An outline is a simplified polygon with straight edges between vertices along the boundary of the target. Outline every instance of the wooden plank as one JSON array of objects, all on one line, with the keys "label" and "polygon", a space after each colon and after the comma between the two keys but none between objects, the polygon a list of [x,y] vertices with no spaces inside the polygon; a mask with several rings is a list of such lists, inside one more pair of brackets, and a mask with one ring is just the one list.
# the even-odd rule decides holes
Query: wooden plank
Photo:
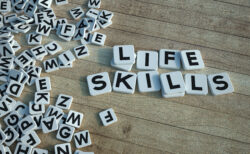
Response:
[{"label": "wooden plank", "polygon": [[[188,0],[190,1],[182,0],[177,0],[179,1],[171,0],[156,0],[152,1],[144,0],[139,0],[139,1],[147,3],[151,3],[161,5],[165,5],[171,7],[187,10],[190,10],[205,14],[227,18],[231,20],[239,20],[247,22],[249,22],[250,17],[248,16],[249,12],[249,9],[241,6],[245,5],[250,2],[247,0],[235,0],[237,1],[231,0]],[[232,3],[220,3],[224,1],[225,2],[227,1]],[[233,4],[243,4],[239,6],[235,5],[231,5]],[[245,2],[248,1],[247,3]]]},{"label": "wooden plank", "polygon": [[237,1],[233,0],[214,0],[216,1],[228,4],[236,5],[249,8],[250,6],[250,1],[248,0],[235,0]]}]

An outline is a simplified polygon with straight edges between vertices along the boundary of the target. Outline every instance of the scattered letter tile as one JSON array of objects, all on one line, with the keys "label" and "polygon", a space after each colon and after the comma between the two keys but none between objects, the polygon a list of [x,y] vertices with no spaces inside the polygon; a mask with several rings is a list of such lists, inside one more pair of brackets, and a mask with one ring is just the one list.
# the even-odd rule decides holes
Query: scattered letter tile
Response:
[{"label": "scattered letter tile", "polygon": [[113,109],[111,108],[106,110],[105,110],[99,113],[99,116],[104,126],[107,126],[112,124],[118,121],[115,113]]}]

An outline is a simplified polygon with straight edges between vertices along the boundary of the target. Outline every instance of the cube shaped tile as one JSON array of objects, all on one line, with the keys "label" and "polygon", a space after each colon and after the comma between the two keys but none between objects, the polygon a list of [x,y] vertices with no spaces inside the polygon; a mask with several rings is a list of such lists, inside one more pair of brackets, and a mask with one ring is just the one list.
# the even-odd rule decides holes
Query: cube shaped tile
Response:
[{"label": "cube shaped tile", "polygon": [[1,154],[5,154],[5,147],[2,145],[0,145],[0,152]]},{"label": "cube shaped tile", "polygon": [[20,83],[21,78],[22,80],[23,74],[21,71],[14,69],[10,69],[12,70],[9,70],[8,82],[11,82],[9,81],[13,80]]},{"label": "cube shaped tile", "polygon": [[198,50],[184,50],[182,51],[181,52],[181,58],[183,66],[185,70],[190,70],[203,69],[205,67],[201,54],[202,53]]},{"label": "cube shaped tile", "polygon": [[86,45],[91,43],[93,35],[90,33],[85,33],[85,34],[84,38],[80,40],[81,42],[81,44]]},{"label": "cube shaped tile", "polygon": [[81,19],[79,22],[76,23],[76,28],[79,29],[83,29],[81,28],[88,29],[89,28],[89,24],[86,18]]},{"label": "cube shaped tile", "polygon": [[30,31],[31,27],[30,25],[27,25],[23,23],[20,23],[16,24],[13,26],[16,31],[22,33],[28,33],[26,32]]},{"label": "cube shaped tile", "polygon": [[[4,69],[12,69],[12,68],[14,65],[14,57],[1,57],[0,60],[1,65],[2,64],[1,68]],[[6,63],[4,66],[3,63]]]},{"label": "cube shaped tile", "polygon": [[16,127],[18,123],[21,119],[22,118],[17,111],[12,111],[11,113],[4,118],[4,121],[6,125],[12,127]]},{"label": "cube shaped tile", "polygon": [[44,47],[45,46],[41,45],[36,47],[35,47],[31,49],[30,50],[32,54],[35,58],[35,59],[40,61],[43,60],[43,59],[48,53]]},{"label": "cube shaped tile", "polygon": [[165,98],[171,98],[180,97],[184,97],[185,96],[185,92],[181,93],[170,94],[166,94],[162,89],[162,93],[161,91],[162,95],[162,97]]},{"label": "cube shaped tile", "polygon": [[59,108],[54,106],[50,105],[47,110],[44,116],[45,117],[56,116],[57,121],[59,122],[63,116],[64,115],[64,111],[63,113],[62,109]]},{"label": "cube shaped tile", "polygon": [[3,44],[2,45],[0,52],[1,55],[7,57],[11,57],[15,54],[11,44],[10,45],[10,41],[13,39],[11,37],[9,41],[8,40]]},{"label": "cube shaped tile", "polygon": [[185,83],[181,72],[179,71],[175,72],[172,72],[161,74],[160,77],[162,88],[162,93],[165,98],[169,97],[182,96],[185,91]]},{"label": "cube shaped tile", "polygon": [[137,54],[137,64],[136,62],[137,69],[142,70],[156,70],[154,71],[158,70],[158,53],[154,51],[138,51]]},{"label": "cube shaped tile", "polygon": [[66,125],[67,124],[61,124],[59,127],[56,138],[59,140],[67,142],[71,142],[75,129],[74,127]]},{"label": "cube shaped tile", "polygon": [[68,42],[72,40],[73,37],[64,35],[58,35],[58,37]]},{"label": "cube shaped tile", "polygon": [[146,72],[138,72],[137,76],[138,86],[139,92],[156,92],[161,90],[161,86],[160,82],[159,73],[156,71],[148,71]]},{"label": "cube shaped tile", "polygon": [[81,124],[83,120],[84,115],[82,113],[71,110],[69,112],[65,123],[70,126],[77,128],[80,128]]},{"label": "cube shaped tile", "polygon": [[[31,24],[35,21],[34,20],[33,18],[28,16],[29,15],[22,15],[18,17],[18,20],[27,24]],[[26,7],[28,4],[29,3],[26,3]],[[32,3],[32,2],[31,1],[31,3]],[[24,11],[25,11],[25,10],[24,9]]]},{"label": "cube shaped tile", "polygon": [[2,129],[0,127],[0,145],[4,143],[7,138],[7,137]]},{"label": "cube shaped tile", "polygon": [[56,58],[52,58],[52,59],[47,60],[43,62],[44,69],[46,73],[48,73],[53,72],[59,70],[59,66],[58,62]]},{"label": "cube shaped tile", "polygon": [[208,90],[207,77],[205,74],[185,74],[185,82],[186,92],[187,94],[202,95],[206,95],[208,94]]},{"label": "cube shaped tile", "polygon": [[37,104],[47,104],[45,105],[50,104],[50,93],[48,92],[36,92],[35,95],[34,102]]},{"label": "cube shaped tile", "polygon": [[13,21],[17,20],[17,14],[12,13],[14,14],[9,14],[4,16],[4,21],[6,24],[8,23],[15,22]]},{"label": "cube shaped tile", "polygon": [[59,44],[55,41],[53,41],[48,44],[44,46],[47,51],[50,55],[53,55],[62,50],[62,47],[59,45],[61,44]]},{"label": "cube shaped tile", "polygon": [[20,142],[18,142],[16,146],[14,154],[31,154],[32,150],[32,147]]},{"label": "cube shaped tile", "polygon": [[45,8],[50,8],[52,3],[52,0],[39,0],[38,2],[38,6],[39,5]]},{"label": "cube shaped tile", "polygon": [[29,132],[28,134],[26,134],[22,137],[21,138],[21,142],[32,147],[35,147],[41,143],[41,141],[39,137],[35,131],[33,131]]},{"label": "cube shaped tile", "polygon": [[49,25],[43,22],[41,23],[39,23],[36,30],[36,33],[44,36],[49,36],[52,29],[53,28]]},{"label": "cube shaped tile", "polygon": [[67,121],[68,114],[65,114],[64,112],[64,114],[60,120],[59,122],[59,126],[62,124],[66,124],[66,119]]},{"label": "cube shaped tile", "polygon": [[114,46],[113,49],[114,64],[119,65],[127,65],[134,64],[135,62],[135,53],[134,46],[132,45],[121,45],[119,46]]},{"label": "cube shaped tile", "polygon": [[82,148],[88,146],[92,144],[89,131],[87,130],[83,131],[82,131],[74,134],[74,139],[76,148]]},{"label": "cube shaped tile", "polygon": [[43,114],[35,114],[37,115],[33,115],[31,116],[36,124],[36,126],[34,130],[38,130],[42,129],[41,122],[43,118]]},{"label": "cube shaped tile", "polygon": [[0,70],[0,81],[7,82],[8,80],[8,70],[4,71],[6,70]]},{"label": "cube shaped tile", "polygon": [[29,103],[29,113],[32,115],[41,114],[45,113],[45,105],[43,104],[36,104],[32,101],[30,102]]},{"label": "cube shaped tile", "polygon": [[107,21],[108,22],[112,20],[113,16],[113,12],[106,10],[102,10],[99,15],[98,18],[100,20]]},{"label": "cube shaped tile", "polygon": [[58,130],[58,123],[56,119],[56,116],[51,116],[43,118],[41,123],[43,133],[48,133]]},{"label": "cube shaped tile", "polygon": [[72,154],[71,146],[70,143],[66,143],[64,144],[59,144],[55,145],[54,150],[55,154],[63,154],[61,153],[68,154]]},{"label": "cube shaped tile", "polygon": [[99,113],[99,116],[104,126],[108,126],[118,121],[118,120],[114,111],[111,107],[110,109],[105,110]]},{"label": "cube shaped tile", "polygon": [[7,95],[3,96],[1,99],[1,103],[5,102],[5,104],[6,102],[9,107],[10,105],[11,111],[13,109],[16,104],[16,101],[14,99]]},{"label": "cube shaped tile", "polygon": [[102,72],[104,73],[100,73],[87,76],[87,81],[90,95],[93,96],[99,95],[107,93],[109,93],[113,90],[112,89],[110,81],[109,74],[106,72]]},{"label": "cube shaped tile", "polygon": [[48,150],[36,148],[33,148],[32,153],[33,154],[48,154]]},{"label": "cube shaped tile", "polygon": [[55,0],[56,5],[64,5],[68,4],[68,0]]},{"label": "cube shaped tile", "polygon": [[0,6],[0,12],[4,14],[11,11],[11,1],[1,0],[0,3],[1,8]]},{"label": "cube shaped tile", "polygon": [[29,65],[33,60],[33,55],[30,51],[26,50],[24,51],[19,55],[15,58],[15,63],[22,68],[23,68]]},{"label": "cube shaped tile", "polygon": [[36,80],[36,88],[37,92],[47,92],[51,90],[51,86],[50,77],[42,77]]},{"label": "cube shaped tile", "polygon": [[70,109],[73,99],[73,97],[68,95],[62,94],[60,94],[57,99],[56,103],[56,107],[66,110]]},{"label": "cube shaped tile", "polygon": [[92,37],[92,41],[91,42],[96,45],[103,46],[104,46],[105,41],[106,39],[106,35],[101,33],[95,32]]},{"label": "cube shaped tile", "polygon": [[[0,85],[0,99],[5,96],[7,96],[6,93],[6,91],[8,87],[8,82],[4,82],[6,83]],[[0,118],[1,116],[1,108],[0,110]]]},{"label": "cube shaped tile", "polygon": [[28,82],[26,83],[30,86],[34,84],[37,79],[39,79],[41,72],[41,68],[37,67],[32,67],[31,69],[27,71],[27,74],[30,76]]},{"label": "cube shaped tile", "polygon": [[61,30],[61,35],[69,36],[72,37],[75,33],[75,29],[76,29],[75,25],[71,24],[63,24]]},{"label": "cube shaped tile", "polygon": [[21,49],[21,46],[17,41],[13,40],[14,44],[13,42],[12,49],[14,50],[14,54],[15,53]]},{"label": "cube shaped tile", "polygon": [[100,8],[101,4],[101,0],[89,0],[88,3],[88,8]]},{"label": "cube shaped tile", "polygon": [[10,146],[16,141],[19,136],[18,132],[12,127],[8,126],[4,131],[4,132],[6,136],[6,138],[4,144],[8,146]]},{"label": "cube shaped tile", "polygon": [[28,45],[40,45],[42,42],[42,35],[34,33],[31,33],[27,35],[27,41]]},{"label": "cube shaped tile", "polygon": [[6,91],[7,94],[15,97],[20,97],[20,95],[21,95],[24,88],[24,85],[20,83],[13,80],[11,80]]},{"label": "cube shaped tile", "polygon": [[12,109],[18,112],[21,117],[25,117],[24,116],[29,114],[29,109],[28,105],[25,104],[19,101],[17,101],[15,105],[14,105]]},{"label": "cube shaped tile", "polygon": [[208,75],[208,83],[212,94],[215,95],[220,95],[232,93],[234,92],[234,88],[229,76],[228,73],[225,72],[225,73],[214,74]]},{"label": "cube shaped tile", "polygon": [[72,9],[71,8],[70,13],[73,18],[73,19],[77,19],[81,18],[84,14],[84,12],[82,8],[81,7],[77,7]]},{"label": "cube shaped tile", "polygon": [[76,29],[75,32],[74,37],[73,35],[73,40],[79,40],[84,39],[86,33],[86,29],[84,28],[78,28],[80,29]]},{"label": "cube shaped tile", "polygon": [[20,83],[24,85],[28,82],[29,78],[29,76],[23,69],[19,70],[21,71],[23,75],[21,79],[20,78]]},{"label": "cube shaped tile", "polygon": [[0,117],[2,117],[6,115],[11,112],[11,107],[8,105],[9,104],[1,100],[0,103]]},{"label": "cube shaped tile", "polygon": [[70,50],[64,52],[58,56],[59,60],[61,61],[63,65],[66,65],[70,63],[75,61],[75,57]]},{"label": "cube shaped tile", "polygon": [[28,132],[33,131],[36,126],[36,125],[32,117],[31,116],[27,116],[24,118],[20,121],[19,120],[18,126],[22,133],[25,134]]},{"label": "cube shaped tile", "polygon": [[110,63],[111,66],[117,69],[125,71],[131,71],[134,64],[124,65],[118,65],[114,64],[114,59],[112,59]]},{"label": "cube shaped tile", "polygon": [[12,153],[9,147],[5,146],[4,149],[5,147],[5,154],[12,154]]},{"label": "cube shaped tile", "polygon": [[81,59],[86,57],[90,55],[89,52],[89,51],[86,45],[80,45],[82,46],[75,47],[74,50],[76,57],[76,58]]},{"label": "cube shaped tile", "polygon": [[106,28],[110,26],[111,24],[112,26],[112,21],[110,21],[98,20],[97,22],[101,28],[105,29]]},{"label": "cube shaped tile", "polygon": [[37,5],[33,4],[32,2],[28,2],[28,4],[27,2],[24,8],[24,12],[27,16],[32,17],[33,17],[35,13],[37,10]]},{"label": "cube shaped tile", "polygon": [[161,48],[159,55],[159,66],[160,68],[171,69],[180,69],[181,67],[181,60],[180,51],[176,50],[162,49]]},{"label": "cube shaped tile", "polygon": [[74,154],[94,154],[94,152],[85,152],[78,150],[76,150]]},{"label": "cube shaped tile", "polygon": [[135,73],[131,73],[127,72],[118,71],[115,73],[113,85],[113,90],[117,92],[132,94],[135,92],[135,88],[136,84],[137,76]]},{"label": "cube shaped tile", "polygon": [[61,59],[58,59],[59,68],[61,69],[66,68],[72,68],[73,66],[73,62],[70,62],[70,63],[66,65],[62,64],[63,63],[59,60]]},{"label": "cube shaped tile", "polygon": [[90,9],[86,12],[86,16],[90,18],[97,19],[99,14],[99,10],[91,8],[92,9]]}]

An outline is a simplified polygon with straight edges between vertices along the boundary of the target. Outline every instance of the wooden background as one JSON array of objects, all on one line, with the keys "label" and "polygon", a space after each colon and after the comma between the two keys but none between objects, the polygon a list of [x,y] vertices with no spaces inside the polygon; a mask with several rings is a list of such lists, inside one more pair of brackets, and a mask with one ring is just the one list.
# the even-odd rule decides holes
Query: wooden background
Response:
[{"label": "wooden background", "polygon": [[[98,154],[114,154],[118,153],[131,154],[188,153],[250,153],[250,51],[250,0],[102,0],[101,9],[106,9],[114,12],[113,25],[101,32],[107,35],[107,40],[104,47],[100,47],[88,45],[91,55],[83,60],[77,60],[72,69],[63,69],[49,74],[43,73],[42,76],[50,76],[52,81],[51,104],[54,104],[58,94],[62,93],[72,95],[74,99],[71,109],[85,113],[83,125],[77,131],[89,129],[93,145],[79,150],[92,151]],[[202,53],[206,68],[202,70],[188,72],[211,74],[209,73],[228,72],[236,90],[233,94],[218,96],[201,96],[187,95],[182,98],[163,99],[160,93],[139,93],[137,89],[134,95],[123,94],[114,92],[96,97],[89,96],[86,80],[87,75],[106,71],[110,73],[113,82],[113,75],[116,70],[109,65],[112,57],[112,45],[134,44],[137,50],[141,49],[150,50],[158,50],[162,48],[171,49],[199,49]],[[87,12],[87,0],[69,0],[70,4],[58,7],[52,6],[58,18],[66,17],[75,24],[68,12],[71,8],[81,6]],[[98,117],[98,112],[111,107],[115,110],[119,121],[110,127],[102,127]],[[45,134],[39,133],[42,143],[38,147],[48,149],[53,153],[54,144],[64,143],[55,138],[56,133]],[[81,42],[64,42],[52,33],[49,38],[43,37],[43,44],[56,40],[63,46],[64,50],[72,49]],[[26,87],[20,99],[26,103],[33,99],[35,87]],[[28,48],[24,35],[18,34],[15,38],[22,46],[22,51]],[[160,73],[171,71],[160,69]],[[71,149],[75,149],[73,141]],[[132,72],[138,72],[134,68]]]}]

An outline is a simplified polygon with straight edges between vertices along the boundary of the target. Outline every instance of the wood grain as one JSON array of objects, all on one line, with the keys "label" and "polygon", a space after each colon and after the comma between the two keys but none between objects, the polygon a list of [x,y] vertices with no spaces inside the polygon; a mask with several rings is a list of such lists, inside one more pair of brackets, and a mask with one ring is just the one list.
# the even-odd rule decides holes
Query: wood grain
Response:
[{"label": "wood grain", "polygon": [[216,0],[216,1],[228,4],[237,5],[243,7],[248,7],[249,9],[250,5],[250,1],[246,0],[236,0],[238,1],[230,0]]},{"label": "wood grain", "polygon": [[[72,95],[74,99],[71,109],[84,113],[84,123],[78,131],[89,129],[93,145],[80,149],[84,151],[93,151],[98,154],[129,153],[133,154],[194,153],[250,153],[250,56],[249,52],[250,32],[250,13],[248,0],[239,0],[235,1],[227,0],[156,0],[152,1],[146,0],[103,0],[101,8],[114,11],[113,25],[101,32],[107,35],[107,40],[104,47],[88,45],[90,56],[84,59],[75,61],[73,69],[64,69],[48,74],[42,72],[42,76],[50,76],[52,83],[51,104],[55,104],[57,96],[62,93]],[[137,89],[135,95],[130,95],[112,92],[112,93],[94,97],[89,96],[86,77],[91,74],[102,72],[109,72],[111,81],[116,70],[109,65],[112,58],[112,46],[120,44],[134,44],[136,49],[157,50],[164,48],[175,49],[197,49],[201,50],[206,66],[205,70],[191,71],[180,70],[184,73],[199,73],[210,74],[228,71],[236,91],[232,94],[219,96],[203,96],[187,95],[181,98],[163,99],[160,93],[139,93]],[[75,23],[67,11],[79,5],[87,12],[87,0],[69,0],[69,4],[62,7],[52,6],[58,18],[66,17],[71,23]],[[102,126],[97,115],[102,110],[111,107],[115,110],[119,121],[114,125],[107,127]],[[52,154],[55,144],[64,143],[55,139],[56,133],[45,135],[39,132],[42,143],[38,147],[48,149]],[[63,47],[63,51],[76,47],[81,42],[64,42],[53,33],[48,38],[43,36],[43,45],[56,39]],[[25,87],[23,94],[18,100],[27,103],[34,99],[35,86]],[[18,34],[14,37],[22,46],[22,51],[31,48],[26,42],[24,34]],[[159,73],[168,72],[172,70],[159,69]],[[132,72],[139,72],[134,67]],[[58,55],[45,57],[49,59]],[[74,142],[71,149],[75,150]],[[43,66],[38,61],[37,65]],[[0,123],[4,126],[2,119]]]}]

